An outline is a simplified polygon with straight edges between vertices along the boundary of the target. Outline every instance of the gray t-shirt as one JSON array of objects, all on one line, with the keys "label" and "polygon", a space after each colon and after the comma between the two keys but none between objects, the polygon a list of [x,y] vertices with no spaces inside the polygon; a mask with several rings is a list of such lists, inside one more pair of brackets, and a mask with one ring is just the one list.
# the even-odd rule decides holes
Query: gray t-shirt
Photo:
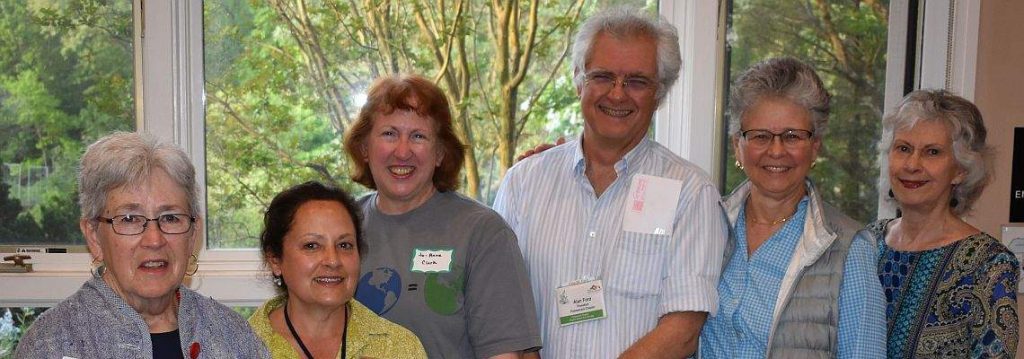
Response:
[{"label": "gray t-shirt", "polygon": [[435,194],[419,208],[399,215],[385,215],[376,208],[377,193],[372,193],[358,200],[364,212],[364,229],[367,252],[361,260],[361,276],[355,298],[380,315],[413,331],[421,340],[430,358],[478,358],[539,347],[541,343],[533,298],[524,263],[514,233],[496,212],[453,191]]}]

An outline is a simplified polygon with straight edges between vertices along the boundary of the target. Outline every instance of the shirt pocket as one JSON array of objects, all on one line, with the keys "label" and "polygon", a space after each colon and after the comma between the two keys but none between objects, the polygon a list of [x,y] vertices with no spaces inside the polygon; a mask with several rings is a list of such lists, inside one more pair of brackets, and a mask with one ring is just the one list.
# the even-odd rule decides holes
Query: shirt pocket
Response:
[{"label": "shirt pocket", "polygon": [[640,298],[660,295],[664,264],[668,256],[667,249],[671,236],[647,234],[623,231],[614,247],[609,265],[607,283],[610,292],[619,295],[629,298]]}]

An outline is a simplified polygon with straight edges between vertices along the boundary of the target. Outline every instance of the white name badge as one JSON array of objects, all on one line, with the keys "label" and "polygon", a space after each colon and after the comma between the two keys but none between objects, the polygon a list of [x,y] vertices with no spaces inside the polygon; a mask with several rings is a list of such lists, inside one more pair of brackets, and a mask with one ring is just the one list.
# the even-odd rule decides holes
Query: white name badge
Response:
[{"label": "white name badge", "polygon": [[424,249],[416,248],[412,256],[411,271],[415,272],[430,273],[446,273],[451,271],[454,254],[454,249]]},{"label": "white name badge", "polygon": [[633,232],[660,235],[670,235],[673,230],[673,222],[677,207],[679,195],[682,187],[682,181],[678,180],[642,174],[633,176],[624,209],[623,230]]},{"label": "white name badge", "polygon": [[604,291],[603,285],[601,280],[593,280],[581,283],[563,286],[556,289],[556,301],[558,309],[559,321],[562,326],[566,326],[582,322],[606,318],[607,316],[603,295]]}]

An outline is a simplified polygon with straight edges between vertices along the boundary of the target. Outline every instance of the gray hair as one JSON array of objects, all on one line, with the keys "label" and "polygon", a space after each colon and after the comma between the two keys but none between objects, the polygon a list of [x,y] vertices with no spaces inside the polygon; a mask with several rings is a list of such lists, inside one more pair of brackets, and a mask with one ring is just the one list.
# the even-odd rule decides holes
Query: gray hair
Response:
[{"label": "gray hair", "polygon": [[729,108],[730,119],[729,124],[730,136],[737,137],[741,130],[741,121],[743,113],[763,98],[768,97],[785,98],[806,109],[811,116],[812,130],[817,138],[821,138],[827,130],[831,96],[812,67],[796,59],[788,57],[768,59],[754,65],[740,75],[732,87]]},{"label": "gray hair", "polygon": [[[935,121],[946,124],[951,136],[954,157],[959,166],[966,172],[964,180],[953,188],[950,206],[953,213],[959,216],[968,213],[991,178],[993,151],[986,143],[987,131],[984,125],[982,115],[976,106],[969,101],[944,90],[917,90],[909,94],[899,103],[894,111],[883,119],[883,133],[878,148],[882,155],[887,156],[893,143],[895,131],[911,128],[920,121]],[[880,176],[879,191],[888,191],[892,188],[887,176]],[[887,197],[888,202],[894,200]]]},{"label": "gray hair", "polygon": [[195,216],[199,208],[199,198],[195,175],[195,169],[185,152],[179,147],[173,144],[164,142],[149,134],[130,132],[115,132],[97,140],[87,148],[80,161],[78,183],[81,218],[91,220],[102,214],[105,207],[108,193],[121,187],[140,185],[157,169],[163,169],[176,184],[182,188],[187,196],[189,214]]},{"label": "gray hair", "polygon": [[657,104],[661,103],[669,90],[678,78],[682,63],[680,52],[678,34],[676,28],[661,16],[654,17],[637,8],[625,7],[617,7],[602,11],[588,18],[580,27],[575,37],[572,49],[572,62],[574,73],[573,81],[576,87],[580,88],[584,83],[586,71],[586,63],[592,54],[593,43],[598,34],[605,33],[617,38],[646,37],[655,39],[657,47],[657,74],[659,86],[656,94]]}]

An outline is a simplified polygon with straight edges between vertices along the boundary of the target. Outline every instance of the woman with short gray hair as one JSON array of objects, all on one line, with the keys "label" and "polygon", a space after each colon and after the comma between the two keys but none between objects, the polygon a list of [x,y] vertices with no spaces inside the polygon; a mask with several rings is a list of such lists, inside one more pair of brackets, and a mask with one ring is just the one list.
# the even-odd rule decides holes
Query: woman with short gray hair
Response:
[{"label": "woman with short gray hair", "polygon": [[88,147],[80,162],[79,193],[81,213],[80,226],[94,261],[93,277],[70,297],[43,313],[20,341],[15,358],[98,358],[121,357],[146,358],[268,358],[269,354],[244,320],[230,309],[181,285],[185,275],[194,273],[197,268],[195,248],[201,238],[202,223],[199,219],[198,193],[193,166],[180,148],[145,134],[118,132],[102,138]]},{"label": "woman with short gray hair", "polygon": [[909,94],[883,122],[883,135],[878,150],[889,158],[879,187],[899,209],[897,218],[879,220],[867,228],[878,241],[881,254],[877,264],[878,274],[885,291],[889,339],[887,353],[890,358],[918,357],[1011,358],[1015,356],[1019,333],[1016,298],[1020,266],[1014,255],[999,241],[963,220],[987,183],[990,175],[991,150],[986,143],[987,134],[980,111],[969,101],[943,90],[919,90]]},{"label": "woman with short gray hair", "polygon": [[773,58],[752,66],[735,81],[730,103],[732,144],[737,158],[736,165],[749,177],[724,202],[731,229],[719,291],[719,312],[707,321],[701,333],[700,352],[704,358],[759,357],[784,358],[824,357],[841,358],[883,358],[884,329],[883,294],[874,267],[877,254],[874,241],[858,231],[862,226],[824,201],[808,175],[820,149],[829,114],[830,96],[812,67],[792,58]]}]

